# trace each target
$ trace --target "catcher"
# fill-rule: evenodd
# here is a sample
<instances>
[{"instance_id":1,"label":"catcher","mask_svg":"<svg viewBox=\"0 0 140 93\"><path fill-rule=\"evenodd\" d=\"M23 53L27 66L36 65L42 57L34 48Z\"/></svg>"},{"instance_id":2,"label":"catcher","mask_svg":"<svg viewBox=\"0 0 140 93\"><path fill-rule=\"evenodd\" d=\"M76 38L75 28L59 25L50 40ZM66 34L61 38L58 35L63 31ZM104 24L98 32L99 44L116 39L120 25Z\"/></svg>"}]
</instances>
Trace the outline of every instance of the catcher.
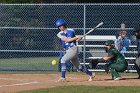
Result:
<instances>
[{"instance_id":1,"label":"catcher","mask_svg":"<svg viewBox=\"0 0 140 93\"><path fill-rule=\"evenodd\" d=\"M110 69L111 71L113 81L114 80L120 80L121 78L121 74L120 76L119 72L124 72L127 68L128 65L124 57L115 47L114 41L112 40L108 40L105 44L105 50L108 54L108 55L99 59L93 59L91 62L91 66L93 70L99 62L108 62L106 61L110 62L106 64L105 66L105 70L107 73Z\"/></svg>"}]
</instances>

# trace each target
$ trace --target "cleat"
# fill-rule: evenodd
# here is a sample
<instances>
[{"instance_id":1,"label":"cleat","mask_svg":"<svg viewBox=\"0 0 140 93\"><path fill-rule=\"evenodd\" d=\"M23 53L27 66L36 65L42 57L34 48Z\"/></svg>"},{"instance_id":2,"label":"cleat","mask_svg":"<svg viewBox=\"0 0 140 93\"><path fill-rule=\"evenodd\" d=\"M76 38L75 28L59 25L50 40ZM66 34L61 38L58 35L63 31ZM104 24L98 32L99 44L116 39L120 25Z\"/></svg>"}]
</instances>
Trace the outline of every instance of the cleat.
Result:
<instances>
[{"instance_id":1,"label":"cleat","mask_svg":"<svg viewBox=\"0 0 140 93\"><path fill-rule=\"evenodd\" d=\"M93 80L93 76L90 76L88 80L88 81L92 81Z\"/></svg>"},{"instance_id":2,"label":"cleat","mask_svg":"<svg viewBox=\"0 0 140 93\"><path fill-rule=\"evenodd\" d=\"M121 77L118 77L113 79L116 80L116 81L122 79Z\"/></svg>"},{"instance_id":3,"label":"cleat","mask_svg":"<svg viewBox=\"0 0 140 93\"><path fill-rule=\"evenodd\" d=\"M95 78L95 73L93 73L93 75L89 77L89 80L87 81L93 81L94 76Z\"/></svg>"},{"instance_id":4,"label":"cleat","mask_svg":"<svg viewBox=\"0 0 140 93\"><path fill-rule=\"evenodd\" d=\"M112 76L112 80L113 80L117 77L114 76Z\"/></svg>"},{"instance_id":5,"label":"cleat","mask_svg":"<svg viewBox=\"0 0 140 93\"><path fill-rule=\"evenodd\" d=\"M59 82L66 82L66 78L61 77L58 81Z\"/></svg>"}]
</instances>

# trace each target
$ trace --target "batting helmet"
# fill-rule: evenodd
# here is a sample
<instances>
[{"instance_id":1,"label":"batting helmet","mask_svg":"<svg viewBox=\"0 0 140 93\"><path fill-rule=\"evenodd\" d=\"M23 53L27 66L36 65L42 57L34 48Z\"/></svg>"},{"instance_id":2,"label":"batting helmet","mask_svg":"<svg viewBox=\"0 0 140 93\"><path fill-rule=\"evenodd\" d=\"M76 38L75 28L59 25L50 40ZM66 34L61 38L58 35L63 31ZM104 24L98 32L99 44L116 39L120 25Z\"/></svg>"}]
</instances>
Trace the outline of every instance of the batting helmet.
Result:
<instances>
[{"instance_id":1,"label":"batting helmet","mask_svg":"<svg viewBox=\"0 0 140 93\"><path fill-rule=\"evenodd\" d=\"M57 28L63 25L66 26L66 23L64 19L58 19L56 22L56 26Z\"/></svg>"},{"instance_id":2,"label":"batting helmet","mask_svg":"<svg viewBox=\"0 0 140 93\"><path fill-rule=\"evenodd\" d=\"M105 45L107 46L114 45L115 45L114 41L113 40L110 40L106 41Z\"/></svg>"}]
</instances>

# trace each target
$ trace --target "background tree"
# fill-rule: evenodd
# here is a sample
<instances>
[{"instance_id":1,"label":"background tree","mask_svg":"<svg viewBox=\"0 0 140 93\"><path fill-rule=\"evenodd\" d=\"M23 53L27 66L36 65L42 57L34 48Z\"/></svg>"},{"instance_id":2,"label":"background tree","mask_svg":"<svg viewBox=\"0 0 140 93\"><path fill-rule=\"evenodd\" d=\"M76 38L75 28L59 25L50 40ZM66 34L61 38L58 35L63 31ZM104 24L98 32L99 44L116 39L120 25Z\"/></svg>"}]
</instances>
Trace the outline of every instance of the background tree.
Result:
<instances>
[{"instance_id":1,"label":"background tree","mask_svg":"<svg viewBox=\"0 0 140 93\"><path fill-rule=\"evenodd\" d=\"M45 3L139 3L140 1L140 0L38 0L38 3L42 2Z\"/></svg>"}]
</instances>

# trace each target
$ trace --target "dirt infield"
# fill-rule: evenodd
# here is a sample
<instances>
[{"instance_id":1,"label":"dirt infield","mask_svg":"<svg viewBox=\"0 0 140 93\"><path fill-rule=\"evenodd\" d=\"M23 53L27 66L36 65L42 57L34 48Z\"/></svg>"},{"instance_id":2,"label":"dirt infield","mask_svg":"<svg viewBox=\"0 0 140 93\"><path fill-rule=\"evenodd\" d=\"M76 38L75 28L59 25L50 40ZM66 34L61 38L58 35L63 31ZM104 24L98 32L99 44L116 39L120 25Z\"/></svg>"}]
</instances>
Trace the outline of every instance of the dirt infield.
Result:
<instances>
[{"instance_id":1,"label":"dirt infield","mask_svg":"<svg viewBox=\"0 0 140 93\"><path fill-rule=\"evenodd\" d=\"M135 78L138 76L134 75L124 75L122 79L122 80L117 81L111 80L111 78L110 74L97 74L93 81L89 82L88 80L87 82L88 76L81 74L68 74L67 77L67 82L58 82L59 76L58 74L0 74L0 93L10 93L19 91L35 89L44 88L49 88L58 86L79 85L84 85L105 86L140 86L140 80Z\"/></svg>"}]
</instances>

